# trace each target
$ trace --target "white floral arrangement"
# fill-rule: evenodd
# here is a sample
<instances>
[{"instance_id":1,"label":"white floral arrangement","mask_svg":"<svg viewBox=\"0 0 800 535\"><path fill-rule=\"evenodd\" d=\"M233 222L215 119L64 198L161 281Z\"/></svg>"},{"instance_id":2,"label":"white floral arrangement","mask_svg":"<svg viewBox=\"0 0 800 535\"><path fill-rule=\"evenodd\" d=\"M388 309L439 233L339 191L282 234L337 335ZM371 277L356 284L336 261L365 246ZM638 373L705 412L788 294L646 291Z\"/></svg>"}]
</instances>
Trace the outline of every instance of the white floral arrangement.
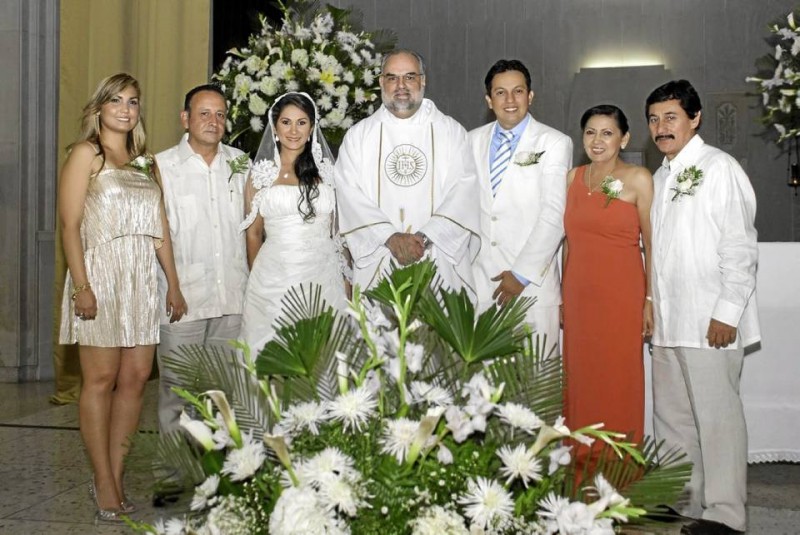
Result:
<instances>
[{"instance_id":1,"label":"white floral arrangement","mask_svg":"<svg viewBox=\"0 0 800 535\"><path fill-rule=\"evenodd\" d=\"M759 76L748 77L745 81L757 83L762 97L762 105L766 109L761 121L769 126L774 127L778 134L777 143L800 135L800 32L793 12L787 15L784 22L779 22L770 26L772 37L768 40L774 47L774 52L759 59L757 63L759 70Z\"/></svg>"},{"instance_id":2,"label":"white floral arrangement","mask_svg":"<svg viewBox=\"0 0 800 535\"><path fill-rule=\"evenodd\" d=\"M684 196L693 196L703 180L703 171L695 166L690 166L677 175L676 180L676 186L670 189L675 192L671 200L675 201Z\"/></svg>"},{"instance_id":3,"label":"white floral arrangement","mask_svg":"<svg viewBox=\"0 0 800 535\"><path fill-rule=\"evenodd\" d=\"M149 154L142 154L129 162L127 166L141 171L150 177L152 174L152 167L154 163L154 158Z\"/></svg>"},{"instance_id":4,"label":"white floral arrangement","mask_svg":"<svg viewBox=\"0 0 800 535\"><path fill-rule=\"evenodd\" d=\"M612 200L618 199L624 188L623 182L619 179L615 179L613 176L609 175L602 180L600 187L601 192L607 196L605 206L607 207Z\"/></svg>"},{"instance_id":5,"label":"white floral arrangement","mask_svg":"<svg viewBox=\"0 0 800 535\"><path fill-rule=\"evenodd\" d=\"M513 161L515 165L524 166L528 166L538 164L545 151L536 152L532 151L519 151L515 156Z\"/></svg>"},{"instance_id":6,"label":"white floral arrangement","mask_svg":"<svg viewBox=\"0 0 800 535\"><path fill-rule=\"evenodd\" d=\"M264 15L260 16L261 29L249 37L247 47L231 49L221 68L213 77L221 86L229 105L227 129L231 134L229 142L254 155L263 131L269 120L266 115L274 98L288 91L304 91L314 98L320 114L320 126L331 144L338 147L346 129L375 111L379 98L378 78L380 73L382 53L390 49L394 41L388 32L367 32L360 29L351 11L326 5L319 7L317 3L301 0L282 6L283 18L280 28L273 27Z\"/></svg>"},{"instance_id":7,"label":"white floral arrangement","mask_svg":"<svg viewBox=\"0 0 800 535\"><path fill-rule=\"evenodd\" d=\"M357 286L347 314L339 315L318 301L319 291L296 290L285 301L287 319L278 320L277 333L253 361L246 346L238 380L221 361L229 357L198 352L168 359L168 365L185 378L203 368L216 374L198 384L223 383L228 394L213 388L198 395L176 389L194 407L195 419L183 413L180 424L186 436L169 436L168 443L187 438L190 445L179 459L184 471L199 473L189 514L153 524L129 522L137 531L158 534L324 534L408 533L412 535L457 534L614 534L616 525L642 517L656 505L678 498L691 467L651 444L638 447L598 424L570 430L559 413L561 404L560 360L539 358L521 324L531 301L516 299L501 309L494 306L477 317L467 294L436 289L434 264L426 261L398 270L363 296ZM596 440L607 447L598 465L611 474L576 472L573 447L591 446ZM640 481L648 491L625 496ZM585 475L581 484L575 487L577 473Z\"/></svg>"}]
</instances>

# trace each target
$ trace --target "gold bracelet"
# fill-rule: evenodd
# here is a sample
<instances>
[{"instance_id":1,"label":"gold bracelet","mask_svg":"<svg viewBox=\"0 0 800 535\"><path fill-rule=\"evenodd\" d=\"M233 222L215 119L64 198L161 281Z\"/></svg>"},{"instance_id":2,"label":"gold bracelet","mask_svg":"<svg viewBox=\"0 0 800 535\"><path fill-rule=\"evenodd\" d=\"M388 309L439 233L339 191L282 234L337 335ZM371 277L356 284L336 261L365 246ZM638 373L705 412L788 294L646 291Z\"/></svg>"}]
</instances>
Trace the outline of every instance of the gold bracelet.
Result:
<instances>
[{"instance_id":1,"label":"gold bracelet","mask_svg":"<svg viewBox=\"0 0 800 535\"><path fill-rule=\"evenodd\" d=\"M71 300L74 301L79 293L83 291L91 288L90 282L86 282L86 283L76 286L73 287L73 290L71 296Z\"/></svg>"}]
</instances>

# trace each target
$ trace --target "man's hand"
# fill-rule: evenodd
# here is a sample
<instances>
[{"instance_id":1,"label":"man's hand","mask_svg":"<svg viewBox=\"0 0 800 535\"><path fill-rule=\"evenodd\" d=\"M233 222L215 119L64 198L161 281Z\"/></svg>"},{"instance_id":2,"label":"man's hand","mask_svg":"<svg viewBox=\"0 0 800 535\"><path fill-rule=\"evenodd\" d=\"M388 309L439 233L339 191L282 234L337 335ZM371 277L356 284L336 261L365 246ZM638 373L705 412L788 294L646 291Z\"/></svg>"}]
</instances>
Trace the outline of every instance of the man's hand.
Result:
<instances>
[{"instance_id":1,"label":"man's hand","mask_svg":"<svg viewBox=\"0 0 800 535\"><path fill-rule=\"evenodd\" d=\"M712 318L708 327L707 338L709 345L718 349L727 347L730 344L736 340L737 332L737 328L724 323Z\"/></svg>"},{"instance_id":2,"label":"man's hand","mask_svg":"<svg viewBox=\"0 0 800 535\"><path fill-rule=\"evenodd\" d=\"M504 306L513 298L521 294L525 287L514 275L512 272L507 270L492 278L491 281L499 281L500 283L495 290L492 297L500 306Z\"/></svg>"},{"instance_id":3,"label":"man's hand","mask_svg":"<svg viewBox=\"0 0 800 535\"><path fill-rule=\"evenodd\" d=\"M411 264L420 260L426 251L421 237L412 234L396 232L388 239L385 244L399 264L403 266Z\"/></svg>"}]
</instances>

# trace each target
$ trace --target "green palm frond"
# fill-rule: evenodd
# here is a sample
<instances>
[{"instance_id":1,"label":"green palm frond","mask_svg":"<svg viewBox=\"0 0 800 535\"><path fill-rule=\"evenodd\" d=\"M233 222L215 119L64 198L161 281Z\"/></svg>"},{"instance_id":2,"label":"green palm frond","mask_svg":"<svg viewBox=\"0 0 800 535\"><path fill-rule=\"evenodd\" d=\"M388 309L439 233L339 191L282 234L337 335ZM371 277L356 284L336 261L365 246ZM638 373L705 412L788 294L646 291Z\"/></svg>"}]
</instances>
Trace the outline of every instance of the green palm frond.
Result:
<instances>
[{"instance_id":1,"label":"green palm frond","mask_svg":"<svg viewBox=\"0 0 800 535\"><path fill-rule=\"evenodd\" d=\"M382 279L375 287L364 292L365 296L390 308L396 303L393 288L401 295L400 303L404 303L410 298L412 311L416 306L421 296L435 290L440 284L440 280L434 280L436 272L434 263L430 259L401 268L396 268L392 263L393 271Z\"/></svg>"},{"instance_id":2,"label":"green palm frond","mask_svg":"<svg viewBox=\"0 0 800 535\"><path fill-rule=\"evenodd\" d=\"M186 438L180 430L164 435L153 433L138 433L132 437L132 445L130 452L125 461L128 472L139 474L152 474L156 479L154 487L158 488L164 484L173 485L180 481L193 485L201 483L206 477L202 467L201 456L194 447Z\"/></svg>"},{"instance_id":3,"label":"green palm frond","mask_svg":"<svg viewBox=\"0 0 800 535\"><path fill-rule=\"evenodd\" d=\"M259 377L268 377L280 392L284 400L332 399L338 392L337 363L335 355L337 351L345 352L354 359L364 352L363 343L356 336L356 331L346 316L338 314L321 298L321 287L312 284L311 288L297 287L290 290L282 301L283 316L276 322L277 330L275 338L265 345L256 360L256 370Z\"/></svg>"},{"instance_id":4,"label":"green palm frond","mask_svg":"<svg viewBox=\"0 0 800 535\"><path fill-rule=\"evenodd\" d=\"M457 292L451 290L439 289L439 300L432 291L421 296L418 308L420 315L438 334L445 341L469 364L516 353L522 350L525 333L520 326L532 302L529 298L516 299L503 307L491 306L475 319L475 308L465 289Z\"/></svg>"},{"instance_id":5,"label":"green palm frond","mask_svg":"<svg viewBox=\"0 0 800 535\"><path fill-rule=\"evenodd\" d=\"M272 427L267 399L257 383L256 378L247 371L240 356L233 350L221 351L214 347L208 348L196 345L183 346L176 352L162 356L162 361L176 376L179 386L192 392L201 393L208 390L223 390L235 413L238 424L243 431L259 434Z\"/></svg>"}]
</instances>

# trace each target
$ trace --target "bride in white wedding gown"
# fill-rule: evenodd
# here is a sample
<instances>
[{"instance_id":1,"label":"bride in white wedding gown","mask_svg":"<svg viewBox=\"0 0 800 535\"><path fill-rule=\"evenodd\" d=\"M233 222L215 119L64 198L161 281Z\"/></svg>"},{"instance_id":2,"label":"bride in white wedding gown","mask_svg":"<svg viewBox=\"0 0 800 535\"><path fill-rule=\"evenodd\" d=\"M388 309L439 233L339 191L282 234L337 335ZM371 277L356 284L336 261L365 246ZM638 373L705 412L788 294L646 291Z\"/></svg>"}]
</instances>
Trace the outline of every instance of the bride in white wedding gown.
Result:
<instances>
[{"instance_id":1,"label":"bride in white wedding gown","mask_svg":"<svg viewBox=\"0 0 800 535\"><path fill-rule=\"evenodd\" d=\"M311 283L321 286L323 299L337 310L347 307L344 273L346 268L335 226L336 203L333 182L333 159L319 128L317 108L308 94L292 92L283 95L274 102L268 114L269 124L265 131L246 189L246 205L250 210L240 228L246 229L248 263L251 269L245 297L241 336L255 356L275 334L274 322L281 315L281 301L290 288Z\"/></svg>"}]
</instances>

